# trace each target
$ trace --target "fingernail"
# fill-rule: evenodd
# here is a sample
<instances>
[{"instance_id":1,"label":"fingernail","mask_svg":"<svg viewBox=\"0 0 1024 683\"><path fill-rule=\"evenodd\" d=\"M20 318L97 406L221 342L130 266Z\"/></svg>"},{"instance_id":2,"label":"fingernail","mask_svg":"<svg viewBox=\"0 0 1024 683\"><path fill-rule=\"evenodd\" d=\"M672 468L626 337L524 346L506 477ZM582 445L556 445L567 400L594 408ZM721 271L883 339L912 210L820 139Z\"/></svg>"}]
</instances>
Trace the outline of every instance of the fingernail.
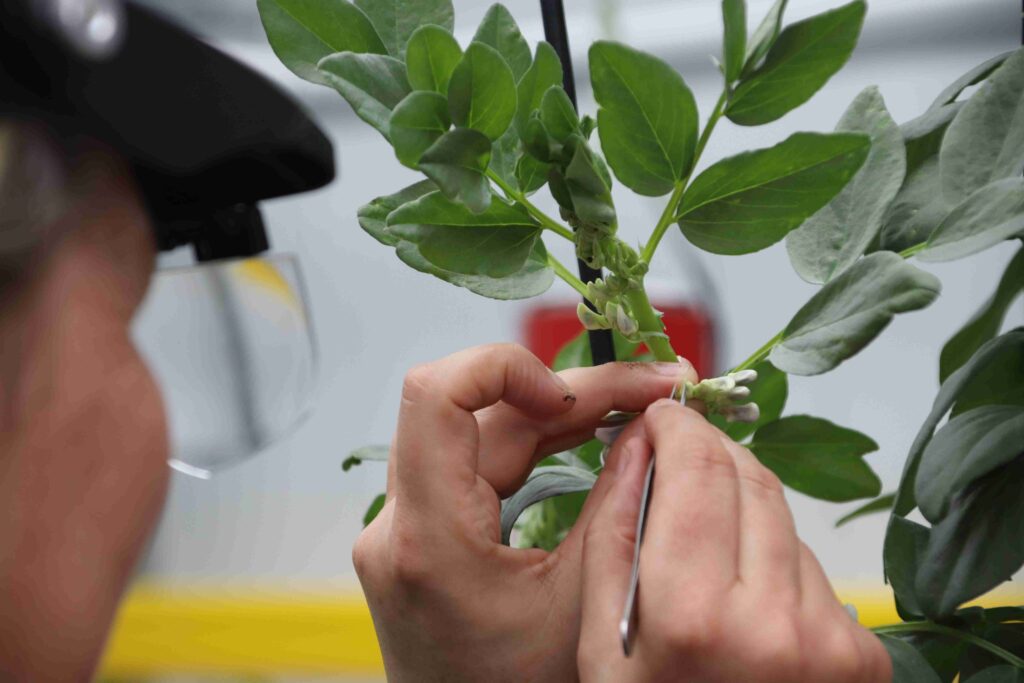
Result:
<instances>
[{"instance_id":1,"label":"fingernail","mask_svg":"<svg viewBox=\"0 0 1024 683\"><path fill-rule=\"evenodd\" d=\"M576 396L564 379L552 370L549 369L549 373L563 394L563 400L567 402L576 402Z\"/></svg>"},{"instance_id":2,"label":"fingernail","mask_svg":"<svg viewBox=\"0 0 1024 683\"><path fill-rule=\"evenodd\" d=\"M658 362L651 364L657 374L678 379L683 377L686 372L691 368L690 364L686 361L681 361L677 363L665 362Z\"/></svg>"}]
</instances>

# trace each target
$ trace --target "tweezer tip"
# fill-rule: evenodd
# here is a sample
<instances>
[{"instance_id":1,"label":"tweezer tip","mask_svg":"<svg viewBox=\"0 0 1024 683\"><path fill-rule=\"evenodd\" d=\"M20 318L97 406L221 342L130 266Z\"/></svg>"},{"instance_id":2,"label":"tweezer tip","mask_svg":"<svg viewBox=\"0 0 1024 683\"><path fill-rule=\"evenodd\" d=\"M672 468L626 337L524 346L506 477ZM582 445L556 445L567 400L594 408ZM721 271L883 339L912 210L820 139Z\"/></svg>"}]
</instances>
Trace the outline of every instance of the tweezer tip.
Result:
<instances>
[{"instance_id":1,"label":"tweezer tip","mask_svg":"<svg viewBox=\"0 0 1024 683\"><path fill-rule=\"evenodd\" d=\"M619 627L621 643L622 645L624 656L628 658L631 654L630 641L630 635L629 622L628 618L623 618L620 622Z\"/></svg>"}]
</instances>

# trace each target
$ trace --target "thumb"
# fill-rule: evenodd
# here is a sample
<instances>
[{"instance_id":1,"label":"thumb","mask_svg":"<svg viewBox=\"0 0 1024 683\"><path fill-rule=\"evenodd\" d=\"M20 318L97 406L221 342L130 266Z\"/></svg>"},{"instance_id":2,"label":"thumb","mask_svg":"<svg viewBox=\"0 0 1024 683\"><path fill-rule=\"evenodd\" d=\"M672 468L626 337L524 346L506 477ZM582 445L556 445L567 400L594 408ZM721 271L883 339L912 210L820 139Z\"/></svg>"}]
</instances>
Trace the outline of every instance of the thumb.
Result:
<instances>
[{"instance_id":1,"label":"thumb","mask_svg":"<svg viewBox=\"0 0 1024 683\"><path fill-rule=\"evenodd\" d=\"M618 637L618 627L627 593L632 565L641 497L651 452L650 444L642 434L625 443L614 466L620 470L586 530L583 548L582 577L581 651L590 652L602 657L621 649Z\"/></svg>"}]
</instances>

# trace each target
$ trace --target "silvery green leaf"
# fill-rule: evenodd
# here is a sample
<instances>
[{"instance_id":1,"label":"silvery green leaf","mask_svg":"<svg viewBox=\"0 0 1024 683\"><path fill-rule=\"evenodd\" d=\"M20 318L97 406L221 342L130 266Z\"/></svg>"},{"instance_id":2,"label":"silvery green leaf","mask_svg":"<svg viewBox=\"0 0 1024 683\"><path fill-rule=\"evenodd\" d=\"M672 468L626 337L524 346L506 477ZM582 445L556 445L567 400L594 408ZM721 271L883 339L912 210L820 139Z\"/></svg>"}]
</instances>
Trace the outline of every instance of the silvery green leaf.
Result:
<instances>
[{"instance_id":1,"label":"silvery green leaf","mask_svg":"<svg viewBox=\"0 0 1024 683\"><path fill-rule=\"evenodd\" d=\"M597 480L597 476L590 472L576 467L562 466L535 468L530 474L522 488L510 497L502 502L501 517L501 539L504 544L508 544L516 521L525 509L534 504L552 497L570 493L589 491Z\"/></svg>"},{"instance_id":2,"label":"silvery green leaf","mask_svg":"<svg viewBox=\"0 0 1024 683\"><path fill-rule=\"evenodd\" d=\"M763 59L777 39L782 27L783 17L788 0L776 0L746 43L746 56L742 76L746 76L760 66Z\"/></svg>"},{"instance_id":3,"label":"silvery green leaf","mask_svg":"<svg viewBox=\"0 0 1024 683\"><path fill-rule=\"evenodd\" d=\"M261 20L272 48L282 63L301 78L318 84L331 85L318 68L318 63L327 55L342 52L383 54L387 51L371 22L361 10L347 1L333 2L309 2L305 0L258 0L257 4Z\"/></svg>"},{"instance_id":4,"label":"silvery green leaf","mask_svg":"<svg viewBox=\"0 0 1024 683\"><path fill-rule=\"evenodd\" d=\"M529 45L523 37L514 19L506 7L497 3L490 7L473 37L473 41L488 45L498 52L510 68L517 82L524 76L531 64L531 55Z\"/></svg>"},{"instance_id":5,"label":"silvery green leaf","mask_svg":"<svg viewBox=\"0 0 1024 683\"><path fill-rule=\"evenodd\" d=\"M943 683L939 677L926 660L912 645L900 639L888 636L881 636L880 640L887 650L892 661L893 675L893 683Z\"/></svg>"},{"instance_id":6,"label":"silvery green leaf","mask_svg":"<svg viewBox=\"0 0 1024 683\"><path fill-rule=\"evenodd\" d=\"M987 405L978 407L958 415L937 431L923 452L915 482L915 498L922 513L931 523L936 523L948 512L951 499L976 480L1012 460L1024 451L1024 406Z\"/></svg>"},{"instance_id":7,"label":"silvery green leaf","mask_svg":"<svg viewBox=\"0 0 1024 683\"><path fill-rule=\"evenodd\" d=\"M1024 248L1021 248L1007 266L993 295L970 320L944 345L940 357L940 382L945 380L951 373L963 365L981 345L998 334L1010 305L1024 292Z\"/></svg>"},{"instance_id":8,"label":"silvery green leaf","mask_svg":"<svg viewBox=\"0 0 1024 683\"><path fill-rule=\"evenodd\" d=\"M410 37L405 58L409 83L414 89L432 91L445 95L452 73L462 57L462 50L453 36L443 28L433 25L424 25L415 31Z\"/></svg>"},{"instance_id":9,"label":"silvery green leaf","mask_svg":"<svg viewBox=\"0 0 1024 683\"><path fill-rule=\"evenodd\" d=\"M411 90L407 80L404 63L390 56L375 54L359 54L351 52L343 52L327 56L319 62L318 69L325 82L339 92L348 102L357 115L387 137L389 132L389 120L393 109Z\"/></svg>"},{"instance_id":10,"label":"silvery green leaf","mask_svg":"<svg viewBox=\"0 0 1024 683\"><path fill-rule=\"evenodd\" d=\"M424 195L437 190L436 184L429 180L423 180L392 194L375 198L369 203L359 208L357 215L359 225L378 242L388 246L395 246L401 241L398 237L387 232L386 225L387 216L393 211L402 205L417 199Z\"/></svg>"},{"instance_id":11,"label":"silvery green leaf","mask_svg":"<svg viewBox=\"0 0 1024 683\"><path fill-rule=\"evenodd\" d=\"M844 114L836 128L837 132L865 133L871 137L871 148L865 161L857 173L831 201L787 236L786 244L790 259L797 273L808 282L823 284L842 272L861 256L874 239L891 204L902 184L906 168L904 141L899 128L891 117L876 86L870 86L858 95Z\"/></svg>"},{"instance_id":12,"label":"silvery green leaf","mask_svg":"<svg viewBox=\"0 0 1024 683\"><path fill-rule=\"evenodd\" d=\"M454 23L454 12L451 0L354 0L356 6L362 9L373 25L389 53L400 60L405 57L407 44L412 34L420 27L426 25L436 25L452 32ZM323 2L324 5L339 4Z\"/></svg>"},{"instance_id":13,"label":"silvery green leaf","mask_svg":"<svg viewBox=\"0 0 1024 683\"><path fill-rule=\"evenodd\" d=\"M979 252L1014 236L1024 236L1024 178L1005 178L988 184L976 191L950 213L929 237L925 248L917 254L921 261L945 261L960 258Z\"/></svg>"},{"instance_id":14,"label":"silvery green leaf","mask_svg":"<svg viewBox=\"0 0 1024 683\"><path fill-rule=\"evenodd\" d=\"M1020 176L1024 167L1024 50L1018 50L1005 61L964 105L948 128L940 153L942 188L946 200L955 205L960 203L984 186L996 180Z\"/></svg>"},{"instance_id":15,"label":"silvery green leaf","mask_svg":"<svg viewBox=\"0 0 1024 683\"><path fill-rule=\"evenodd\" d=\"M372 461L387 462L389 458L390 447L386 445L369 445L354 449L343 462L341 466L343 471L347 472L353 467L361 464L366 461Z\"/></svg>"},{"instance_id":16,"label":"silvery green leaf","mask_svg":"<svg viewBox=\"0 0 1024 683\"><path fill-rule=\"evenodd\" d=\"M484 297L499 300L516 300L537 296L548 290L553 283L555 275L548 262L546 250L542 241L538 239L534 244L533 250L526 262L520 270L508 276L497 278L479 275L468 275L445 270L434 265L422 256L417 245L403 240L397 245L396 253L400 260L416 270L431 275Z\"/></svg>"},{"instance_id":17,"label":"silvery green leaf","mask_svg":"<svg viewBox=\"0 0 1024 683\"><path fill-rule=\"evenodd\" d=\"M954 102L965 89L978 83L987 78L1007 60L1014 52L1010 51L989 59L971 69L947 87L940 93L929 107L930 111L938 109Z\"/></svg>"},{"instance_id":18,"label":"silvery green leaf","mask_svg":"<svg viewBox=\"0 0 1024 683\"><path fill-rule=\"evenodd\" d=\"M894 315L926 307L937 297L942 285L935 276L916 268L892 252L876 252L857 261L841 275L824 286L800 309L784 330L781 341L768 357L777 368L791 374L810 375L826 372L857 353L875 338L891 321Z\"/></svg>"}]
</instances>

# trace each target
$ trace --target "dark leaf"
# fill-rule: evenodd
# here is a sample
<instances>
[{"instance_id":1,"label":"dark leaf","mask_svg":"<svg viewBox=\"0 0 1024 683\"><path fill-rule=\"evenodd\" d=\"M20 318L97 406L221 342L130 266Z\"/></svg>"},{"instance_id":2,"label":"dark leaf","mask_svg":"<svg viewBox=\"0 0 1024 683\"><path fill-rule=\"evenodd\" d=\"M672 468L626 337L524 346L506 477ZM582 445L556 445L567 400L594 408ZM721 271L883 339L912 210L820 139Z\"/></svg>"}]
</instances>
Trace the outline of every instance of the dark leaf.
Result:
<instances>
[{"instance_id":1,"label":"dark leaf","mask_svg":"<svg viewBox=\"0 0 1024 683\"><path fill-rule=\"evenodd\" d=\"M731 83L738 79L745 62L746 54L746 11L745 0L722 0L722 8L724 28L723 51L723 62L726 81Z\"/></svg>"},{"instance_id":2,"label":"dark leaf","mask_svg":"<svg viewBox=\"0 0 1024 683\"><path fill-rule=\"evenodd\" d=\"M386 495L382 493L374 498L363 517L363 524L364 528L370 524L377 516L386 503Z\"/></svg>"},{"instance_id":3,"label":"dark leaf","mask_svg":"<svg viewBox=\"0 0 1024 683\"><path fill-rule=\"evenodd\" d=\"M887 636L880 636L880 640L887 650L892 661L893 669L893 676L892 683L941 683L940 679L924 657L912 646L903 640Z\"/></svg>"},{"instance_id":4,"label":"dark leaf","mask_svg":"<svg viewBox=\"0 0 1024 683\"><path fill-rule=\"evenodd\" d=\"M881 512L887 512L891 510L895 499L895 493L887 493L865 504L858 507L849 513L838 519L835 524L836 529L850 522L865 516Z\"/></svg>"}]
</instances>

